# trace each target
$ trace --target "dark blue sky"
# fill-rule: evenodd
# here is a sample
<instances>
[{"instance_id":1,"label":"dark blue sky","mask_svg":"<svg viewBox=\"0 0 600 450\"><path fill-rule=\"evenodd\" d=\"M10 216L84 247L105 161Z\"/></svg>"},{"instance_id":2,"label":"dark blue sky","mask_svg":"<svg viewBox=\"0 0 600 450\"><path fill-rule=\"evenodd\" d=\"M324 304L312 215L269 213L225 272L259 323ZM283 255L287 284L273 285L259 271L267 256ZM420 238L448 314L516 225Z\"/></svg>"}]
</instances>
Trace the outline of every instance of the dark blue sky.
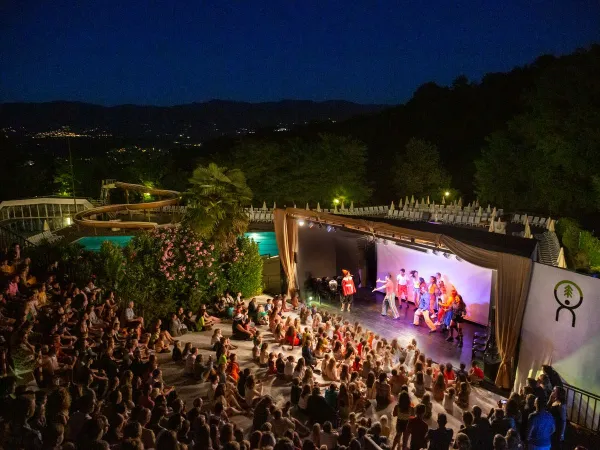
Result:
<instances>
[{"instance_id":1,"label":"dark blue sky","mask_svg":"<svg viewBox=\"0 0 600 450\"><path fill-rule=\"evenodd\" d=\"M366 103L399 103L408 99L416 87L429 80L448 85L459 73L478 80L485 72L504 71L529 62L542 53L563 54L600 40L600 2L593 0L499 0L329 1L222 1L50 0L0 1L0 101L24 101L77 100L109 105L124 103L170 105L215 98L252 101L266 101L286 98L319 100L344 99Z\"/></svg>"}]
</instances>

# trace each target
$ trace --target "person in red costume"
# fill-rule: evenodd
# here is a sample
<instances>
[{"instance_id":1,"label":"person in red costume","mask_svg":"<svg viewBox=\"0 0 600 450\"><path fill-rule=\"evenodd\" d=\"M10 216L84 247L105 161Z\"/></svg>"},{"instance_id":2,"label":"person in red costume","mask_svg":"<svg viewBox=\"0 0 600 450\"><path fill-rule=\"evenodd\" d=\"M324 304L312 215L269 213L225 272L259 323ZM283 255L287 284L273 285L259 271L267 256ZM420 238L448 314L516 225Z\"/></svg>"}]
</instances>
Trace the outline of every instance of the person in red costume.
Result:
<instances>
[{"instance_id":1,"label":"person in red costume","mask_svg":"<svg viewBox=\"0 0 600 450\"><path fill-rule=\"evenodd\" d=\"M344 276L342 280L342 304L341 311L344 311L346 307L349 313L350 311L354 295L356 292L356 288L352 276L348 270L343 269L342 272Z\"/></svg>"}]
</instances>

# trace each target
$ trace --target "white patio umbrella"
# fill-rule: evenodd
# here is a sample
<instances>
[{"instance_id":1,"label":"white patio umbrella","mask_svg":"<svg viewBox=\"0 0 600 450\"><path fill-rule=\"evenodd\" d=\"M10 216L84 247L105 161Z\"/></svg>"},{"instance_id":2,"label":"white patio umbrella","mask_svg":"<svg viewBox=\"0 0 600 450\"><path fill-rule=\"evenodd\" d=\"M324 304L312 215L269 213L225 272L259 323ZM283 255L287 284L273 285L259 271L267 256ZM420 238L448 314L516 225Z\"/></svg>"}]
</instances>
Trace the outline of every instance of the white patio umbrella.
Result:
<instances>
[{"instance_id":1,"label":"white patio umbrella","mask_svg":"<svg viewBox=\"0 0 600 450\"><path fill-rule=\"evenodd\" d=\"M427 199L426 202L428 206L430 204L430 200L429 196L427 196Z\"/></svg>"},{"instance_id":2,"label":"white patio umbrella","mask_svg":"<svg viewBox=\"0 0 600 450\"><path fill-rule=\"evenodd\" d=\"M414 206L416 207L414 208L418 208L419 207L419 203L417 199Z\"/></svg>"},{"instance_id":3,"label":"white patio umbrella","mask_svg":"<svg viewBox=\"0 0 600 450\"><path fill-rule=\"evenodd\" d=\"M445 197L443 194L441 203L445 205Z\"/></svg>"},{"instance_id":4,"label":"white patio umbrella","mask_svg":"<svg viewBox=\"0 0 600 450\"><path fill-rule=\"evenodd\" d=\"M560 251L557 260L557 267L566 269L567 267L564 251L564 248L562 247L561 246Z\"/></svg>"},{"instance_id":5,"label":"white patio umbrella","mask_svg":"<svg viewBox=\"0 0 600 450\"><path fill-rule=\"evenodd\" d=\"M253 212L254 211L253 206L252 204L250 207L250 212Z\"/></svg>"},{"instance_id":6,"label":"white patio umbrella","mask_svg":"<svg viewBox=\"0 0 600 450\"><path fill-rule=\"evenodd\" d=\"M273 209L276 209L276 202L274 202L273 207Z\"/></svg>"},{"instance_id":7,"label":"white patio umbrella","mask_svg":"<svg viewBox=\"0 0 600 450\"><path fill-rule=\"evenodd\" d=\"M550 224L548 228L548 231L553 232L555 232L555 220L551 220Z\"/></svg>"},{"instance_id":8,"label":"white patio umbrella","mask_svg":"<svg viewBox=\"0 0 600 450\"><path fill-rule=\"evenodd\" d=\"M531 232L530 226L528 220L526 223L525 221L524 237L529 239L533 237L532 233Z\"/></svg>"},{"instance_id":9,"label":"white patio umbrella","mask_svg":"<svg viewBox=\"0 0 600 450\"><path fill-rule=\"evenodd\" d=\"M494 219L493 215L490 220L490 224L488 230L490 232L495 232Z\"/></svg>"},{"instance_id":10,"label":"white patio umbrella","mask_svg":"<svg viewBox=\"0 0 600 450\"><path fill-rule=\"evenodd\" d=\"M409 200L408 196L405 196L405 204L409 204Z\"/></svg>"},{"instance_id":11,"label":"white patio umbrella","mask_svg":"<svg viewBox=\"0 0 600 450\"><path fill-rule=\"evenodd\" d=\"M525 214L522 220L523 220L523 224L525 225L528 224L529 220L529 219L527 215L528 214Z\"/></svg>"},{"instance_id":12,"label":"white patio umbrella","mask_svg":"<svg viewBox=\"0 0 600 450\"><path fill-rule=\"evenodd\" d=\"M321 212L321 209L319 201L317 204L317 212Z\"/></svg>"},{"instance_id":13,"label":"white patio umbrella","mask_svg":"<svg viewBox=\"0 0 600 450\"><path fill-rule=\"evenodd\" d=\"M44 220L43 227L43 231L46 232L50 231L50 228L48 223L47 220Z\"/></svg>"},{"instance_id":14,"label":"white patio umbrella","mask_svg":"<svg viewBox=\"0 0 600 450\"><path fill-rule=\"evenodd\" d=\"M352 202L351 200L350 211L354 211L354 209L353 200Z\"/></svg>"},{"instance_id":15,"label":"white patio umbrella","mask_svg":"<svg viewBox=\"0 0 600 450\"><path fill-rule=\"evenodd\" d=\"M492 205L488 204L487 209L487 213L491 213L492 209L491 211L491 206Z\"/></svg>"},{"instance_id":16,"label":"white patio umbrella","mask_svg":"<svg viewBox=\"0 0 600 450\"><path fill-rule=\"evenodd\" d=\"M337 214L338 212L337 208L337 204L334 204L334 213Z\"/></svg>"},{"instance_id":17,"label":"white patio umbrella","mask_svg":"<svg viewBox=\"0 0 600 450\"><path fill-rule=\"evenodd\" d=\"M462 208L462 197L460 197L458 201L458 206Z\"/></svg>"},{"instance_id":18,"label":"white patio umbrella","mask_svg":"<svg viewBox=\"0 0 600 450\"><path fill-rule=\"evenodd\" d=\"M263 204L262 209L266 211L267 210L266 201L264 201Z\"/></svg>"},{"instance_id":19,"label":"white patio umbrella","mask_svg":"<svg viewBox=\"0 0 600 450\"><path fill-rule=\"evenodd\" d=\"M412 206L415 202L414 195L411 195L410 203Z\"/></svg>"},{"instance_id":20,"label":"white patio umbrella","mask_svg":"<svg viewBox=\"0 0 600 450\"><path fill-rule=\"evenodd\" d=\"M395 208L394 203L392 200L389 210L392 211L394 211Z\"/></svg>"},{"instance_id":21,"label":"white patio umbrella","mask_svg":"<svg viewBox=\"0 0 600 450\"><path fill-rule=\"evenodd\" d=\"M546 222L546 229L548 229L549 231L550 225L550 224L552 221L551 217L548 217L547 221Z\"/></svg>"},{"instance_id":22,"label":"white patio umbrella","mask_svg":"<svg viewBox=\"0 0 600 450\"><path fill-rule=\"evenodd\" d=\"M482 213L482 209L483 208L479 207L477 212L477 216L481 217Z\"/></svg>"},{"instance_id":23,"label":"white patio umbrella","mask_svg":"<svg viewBox=\"0 0 600 450\"><path fill-rule=\"evenodd\" d=\"M310 210L309 203L306 203L306 207L305 208L306 210Z\"/></svg>"},{"instance_id":24,"label":"white patio umbrella","mask_svg":"<svg viewBox=\"0 0 600 450\"><path fill-rule=\"evenodd\" d=\"M469 202L467 206L467 208L471 208L472 204Z\"/></svg>"},{"instance_id":25,"label":"white patio umbrella","mask_svg":"<svg viewBox=\"0 0 600 450\"><path fill-rule=\"evenodd\" d=\"M403 206L403 202L402 198L400 198L398 207L400 210Z\"/></svg>"},{"instance_id":26,"label":"white patio umbrella","mask_svg":"<svg viewBox=\"0 0 600 450\"><path fill-rule=\"evenodd\" d=\"M409 206L408 203L405 203L403 207L403 211L407 211Z\"/></svg>"},{"instance_id":27,"label":"white patio umbrella","mask_svg":"<svg viewBox=\"0 0 600 450\"><path fill-rule=\"evenodd\" d=\"M492 215L496 216L497 212L496 207L494 207L492 211Z\"/></svg>"},{"instance_id":28,"label":"white patio umbrella","mask_svg":"<svg viewBox=\"0 0 600 450\"><path fill-rule=\"evenodd\" d=\"M345 209L344 200L342 200L341 205L341 210L344 210Z\"/></svg>"},{"instance_id":29,"label":"white patio umbrella","mask_svg":"<svg viewBox=\"0 0 600 450\"><path fill-rule=\"evenodd\" d=\"M424 205L425 204L425 200L422 196L421 201L421 205Z\"/></svg>"}]
</instances>

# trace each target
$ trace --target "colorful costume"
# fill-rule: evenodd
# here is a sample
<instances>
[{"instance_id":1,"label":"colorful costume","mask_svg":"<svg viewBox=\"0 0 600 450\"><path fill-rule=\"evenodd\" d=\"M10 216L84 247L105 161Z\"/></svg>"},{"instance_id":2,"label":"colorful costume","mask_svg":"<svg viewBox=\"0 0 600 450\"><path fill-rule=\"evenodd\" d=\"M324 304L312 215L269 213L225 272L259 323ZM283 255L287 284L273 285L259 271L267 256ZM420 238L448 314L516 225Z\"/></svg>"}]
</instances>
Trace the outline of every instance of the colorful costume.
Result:
<instances>
[{"instance_id":1,"label":"colorful costume","mask_svg":"<svg viewBox=\"0 0 600 450\"><path fill-rule=\"evenodd\" d=\"M356 288L351 274L346 270L342 270L344 277L342 280L342 312L346 306L349 311L353 301L353 297L356 292Z\"/></svg>"}]
</instances>

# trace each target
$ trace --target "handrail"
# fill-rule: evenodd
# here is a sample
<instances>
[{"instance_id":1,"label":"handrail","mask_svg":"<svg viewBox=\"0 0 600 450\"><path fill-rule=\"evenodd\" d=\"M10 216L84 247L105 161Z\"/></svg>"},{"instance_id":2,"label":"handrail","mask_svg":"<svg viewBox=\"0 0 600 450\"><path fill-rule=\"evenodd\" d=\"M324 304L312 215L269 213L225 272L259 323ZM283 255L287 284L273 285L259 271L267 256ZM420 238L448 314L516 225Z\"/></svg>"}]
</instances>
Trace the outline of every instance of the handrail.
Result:
<instances>
[{"instance_id":1,"label":"handrail","mask_svg":"<svg viewBox=\"0 0 600 450\"><path fill-rule=\"evenodd\" d=\"M600 432L600 396L571 385L564 383L564 388L566 392L567 406L567 420L573 424L597 434Z\"/></svg>"},{"instance_id":2,"label":"handrail","mask_svg":"<svg viewBox=\"0 0 600 450\"><path fill-rule=\"evenodd\" d=\"M154 222L140 222L136 221L120 222L88 219L88 217L100 214L122 211L146 210L168 206L177 204L180 199L180 192L171 190L152 188L142 185L119 182L114 182L114 187L130 190L149 193L152 195L172 197L167 199L144 203L106 205L90 209L77 213L74 218L74 222L78 225L95 228L110 228L133 229L153 229L159 226Z\"/></svg>"},{"instance_id":3,"label":"handrail","mask_svg":"<svg viewBox=\"0 0 600 450\"><path fill-rule=\"evenodd\" d=\"M32 247L36 246L32 242L15 232L4 226L0 225L0 244L2 248L8 248L13 243L17 242L20 246L24 248L28 247Z\"/></svg>"}]
</instances>

